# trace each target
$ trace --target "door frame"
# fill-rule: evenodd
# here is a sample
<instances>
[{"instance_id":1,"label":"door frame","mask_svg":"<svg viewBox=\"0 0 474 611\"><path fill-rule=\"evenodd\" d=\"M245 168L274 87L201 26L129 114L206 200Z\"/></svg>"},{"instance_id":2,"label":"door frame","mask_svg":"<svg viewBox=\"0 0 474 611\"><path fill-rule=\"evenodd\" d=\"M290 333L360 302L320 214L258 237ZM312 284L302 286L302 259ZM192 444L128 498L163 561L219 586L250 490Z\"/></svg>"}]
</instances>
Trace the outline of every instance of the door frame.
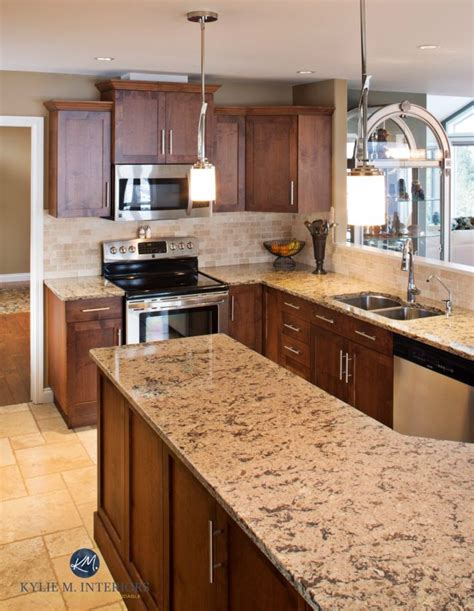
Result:
<instances>
[{"instance_id":1,"label":"door frame","mask_svg":"<svg viewBox=\"0 0 474 611\"><path fill-rule=\"evenodd\" d=\"M43 264L43 224L44 154L44 118L35 116L0 116L0 127L16 127L29 128L31 137L30 192L30 312L30 391L32 403L44 403L52 400L52 391L44 387L44 303L43 280L44 275Z\"/></svg>"}]
</instances>

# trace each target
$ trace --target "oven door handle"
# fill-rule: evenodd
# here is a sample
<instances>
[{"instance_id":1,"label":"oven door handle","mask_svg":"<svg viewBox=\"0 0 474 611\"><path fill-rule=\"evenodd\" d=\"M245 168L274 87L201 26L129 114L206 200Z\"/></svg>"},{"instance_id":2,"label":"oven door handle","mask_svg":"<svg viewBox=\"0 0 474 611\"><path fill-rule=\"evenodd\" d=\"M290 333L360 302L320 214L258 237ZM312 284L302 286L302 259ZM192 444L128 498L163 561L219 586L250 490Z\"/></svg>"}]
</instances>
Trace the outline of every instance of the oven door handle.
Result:
<instances>
[{"instance_id":1,"label":"oven door handle","mask_svg":"<svg viewBox=\"0 0 474 611\"><path fill-rule=\"evenodd\" d=\"M154 301L152 303L142 302L136 303L130 302L126 305L128 310L141 313L146 312L169 310L185 309L191 306L198 307L206 307L210 305L218 305L224 303L228 298L228 292L224 293L218 293L214 295L200 296L193 295L192 297L183 296L182 298L165 298Z\"/></svg>"}]
</instances>

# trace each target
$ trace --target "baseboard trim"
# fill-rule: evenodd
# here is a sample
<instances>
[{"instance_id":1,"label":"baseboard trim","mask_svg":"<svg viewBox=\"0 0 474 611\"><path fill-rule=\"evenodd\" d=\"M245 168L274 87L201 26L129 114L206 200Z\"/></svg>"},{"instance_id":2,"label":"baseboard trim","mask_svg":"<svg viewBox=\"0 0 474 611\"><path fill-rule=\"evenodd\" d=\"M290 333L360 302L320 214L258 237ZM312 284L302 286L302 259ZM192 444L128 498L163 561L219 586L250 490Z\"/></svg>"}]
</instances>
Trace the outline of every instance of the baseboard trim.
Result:
<instances>
[{"instance_id":1,"label":"baseboard trim","mask_svg":"<svg viewBox=\"0 0 474 611\"><path fill-rule=\"evenodd\" d=\"M51 388L47 387L48 388L43 388L43 390L40 396L38 401L32 403L41 404L48 403L52 403L54 400L53 392Z\"/></svg>"},{"instance_id":2,"label":"baseboard trim","mask_svg":"<svg viewBox=\"0 0 474 611\"><path fill-rule=\"evenodd\" d=\"M21 282L25 282L30 280L30 273L18 273L16 274L0 274L0 283Z\"/></svg>"}]
</instances>

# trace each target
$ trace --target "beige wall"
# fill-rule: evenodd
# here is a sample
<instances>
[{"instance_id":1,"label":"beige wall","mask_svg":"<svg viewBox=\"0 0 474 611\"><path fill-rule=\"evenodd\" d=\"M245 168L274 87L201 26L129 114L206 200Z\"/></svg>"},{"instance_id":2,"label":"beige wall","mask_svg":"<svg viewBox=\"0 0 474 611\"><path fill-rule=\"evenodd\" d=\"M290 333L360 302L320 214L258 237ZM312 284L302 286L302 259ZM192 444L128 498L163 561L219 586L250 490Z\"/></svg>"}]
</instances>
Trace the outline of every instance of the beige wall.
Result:
<instances>
[{"instance_id":1,"label":"beige wall","mask_svg":"<svg viewBox=\"0 0 474 611\"><path fill-rule=\"evenodd\" d=\"M30 129L18 127L0 127L0 275L8 274L29 273L30 208Z\"/></svg>"}]
</instances>

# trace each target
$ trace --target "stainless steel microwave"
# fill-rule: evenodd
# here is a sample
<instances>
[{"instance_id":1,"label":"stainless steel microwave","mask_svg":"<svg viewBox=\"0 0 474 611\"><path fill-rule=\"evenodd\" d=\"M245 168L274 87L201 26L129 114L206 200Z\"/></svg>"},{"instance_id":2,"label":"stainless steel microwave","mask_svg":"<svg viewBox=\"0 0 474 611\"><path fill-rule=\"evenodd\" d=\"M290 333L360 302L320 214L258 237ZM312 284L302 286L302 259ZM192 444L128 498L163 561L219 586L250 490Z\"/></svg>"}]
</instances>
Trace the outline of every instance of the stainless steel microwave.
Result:
<instances>
[{"instance_id":1,"label":"stainless steel microwave","mask_svg":"<svg viewBox=\"0 0 474 611\"><path fill-rule=\"evenodd\" d=\"M147 221L209 216L212 210L212 202L192 202L189 198L189 175L190 165L121 165L115 165L114 198L114 211L113 216L115 221Z\"/></svg>"}]
</instances>

